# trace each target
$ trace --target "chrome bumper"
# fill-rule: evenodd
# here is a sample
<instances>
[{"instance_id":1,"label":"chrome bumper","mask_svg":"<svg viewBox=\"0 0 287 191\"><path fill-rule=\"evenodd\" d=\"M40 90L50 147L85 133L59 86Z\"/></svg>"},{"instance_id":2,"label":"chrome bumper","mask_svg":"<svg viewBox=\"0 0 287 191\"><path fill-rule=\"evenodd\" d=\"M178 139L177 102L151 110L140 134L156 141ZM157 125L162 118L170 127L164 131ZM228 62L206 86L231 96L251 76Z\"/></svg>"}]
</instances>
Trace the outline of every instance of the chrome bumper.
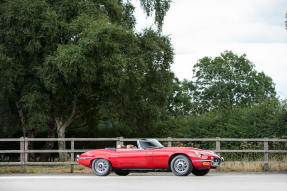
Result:
<instances>
[{"instance_id":1,"label":"chrome bumper","mask_svg":"<svg viewBox=\"0 0 287 191\"><path fill-rule=\"evenodd\" d=\"M212 163L211 167L217 168L216 167L220 166L221 163L224 162L224 158L223 157L217 158L211 157L211 161Z\"/></svg>"},{"instance_id":2,"label":"chrome bumper","mask_svg":"<svg viewBox=\"0 0 287 191\"><path fill-rule=\"evenodd\" d=\"M80 157L80 155L76 155L76 159L78 160L83 159L91 159L93 157Z\"/></svg>"}]
</instances>

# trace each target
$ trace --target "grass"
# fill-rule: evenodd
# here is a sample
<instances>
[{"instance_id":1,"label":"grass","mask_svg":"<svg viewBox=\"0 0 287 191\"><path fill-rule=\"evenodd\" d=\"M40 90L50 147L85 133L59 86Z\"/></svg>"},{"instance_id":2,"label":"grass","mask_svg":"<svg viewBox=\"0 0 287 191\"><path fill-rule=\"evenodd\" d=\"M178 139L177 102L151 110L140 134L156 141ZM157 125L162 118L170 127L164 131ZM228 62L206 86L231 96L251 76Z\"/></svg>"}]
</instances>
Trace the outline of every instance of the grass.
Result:
<instances>
[{"instance_id":1,"label":"grass","mask_svg":"<svg viewBox=\"0 0 287 191\"><path fill-rule=\"evenodd\" d=\"M223 163L221 166L219 171L224 172L264 172L264 164L257 164L231 163ZM269 164L269 171L267 172L287 172L287 163L284 163L280 164Z\"/></svg>"},{"instance_id":2,"label":"grass","mask_svg":"<svg viewBox=\"0 0 287 191\"><path fill-rule=\"evenodd\" d=\"M58 166L58 165L56 166L27 166L27 173L30 174L61 174L70 173L70 165L64 165ZM14 174L23 173L21 167L22 166L0 166L0 174ZM91 169L78 165L74 165L74 173L88 174L92 173Z\"/></svg>"},{"instance_id":3,"label":"grass","mask_svg":"<svg viewBox=\"0 0 287 191\"><path fill-rule=\"evenodd\" d=\"M223 163L220 168L219 170L213 169L212 172L264 172L263 164L253 164L233 163L235 164L229 163ZM61 174L70 173L70 166L68 165L65 165L61 166L28 166L27 169L27 174ZM0 166L0 174L18 174L22 173L21 168L20 166ZM267 172L287 172L287 163L283 164L270 164L269 167L269 171ZM78 165L74 165L74 173L77 174L91 174L92 172L90 168L88 168Z\"/></svg>"}]
</instances>

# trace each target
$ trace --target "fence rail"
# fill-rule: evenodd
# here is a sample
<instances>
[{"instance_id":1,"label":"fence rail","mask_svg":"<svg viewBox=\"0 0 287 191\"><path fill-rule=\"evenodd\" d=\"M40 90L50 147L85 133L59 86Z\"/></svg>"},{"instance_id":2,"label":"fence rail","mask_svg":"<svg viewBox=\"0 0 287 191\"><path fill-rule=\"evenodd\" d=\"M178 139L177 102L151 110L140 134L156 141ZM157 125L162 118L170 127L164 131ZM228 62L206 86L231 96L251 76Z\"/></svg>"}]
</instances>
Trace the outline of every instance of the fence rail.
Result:
<instances>
[{"instance_id":1,"label":"fence rail","mask_svg":"<svg viewBox=\"0 0 287 191\"><path fill-rule=\"evenodd\" d=\"M115 141L115 146L120 144L121 145L125 142L129 142L138 140L138 138L125 138L121 137L111 138L26 138L23 137L19 138L8 138L0 139L0 142L19 142L20 146L20 150L0 150L0 154L20 153L20 162L1 162L0 160L0 165L20 165L23 172L26 172L26 167L29 165L71 165L71 174L74 170L74 165L77 165L74 154L77 153L85 152L92 149L75 149L75 142L88 141L93 141L97 142L104 141ZM158 138L159 141L167 142L167 146L171 147L173 142L215 142L215 148L211 148L210 150L214 150L216 152L220 155L220 153L264 153L264 161L228 161L225 163L245 163L264 164L264 170L269 170L269 164L276 164L287 163L287 161L269 161L269 153L287 153L287 148L284 150L269 150L269 142L287 142L287 139L263 138L218 138L220 137L212 138L173 138L169 137L167 138ZM28 153L70 153L70 160L66 162L28 162ZM34 142L36 141L40 142L47 141L61 141L70 142L70 149L62 150L29 150L28 147L29 142ZM225 150L221 149L221 142L229 142L263 142L264 147L263 150L254 150L250 149L240 150Z\"/></svg>"}]
</instances>

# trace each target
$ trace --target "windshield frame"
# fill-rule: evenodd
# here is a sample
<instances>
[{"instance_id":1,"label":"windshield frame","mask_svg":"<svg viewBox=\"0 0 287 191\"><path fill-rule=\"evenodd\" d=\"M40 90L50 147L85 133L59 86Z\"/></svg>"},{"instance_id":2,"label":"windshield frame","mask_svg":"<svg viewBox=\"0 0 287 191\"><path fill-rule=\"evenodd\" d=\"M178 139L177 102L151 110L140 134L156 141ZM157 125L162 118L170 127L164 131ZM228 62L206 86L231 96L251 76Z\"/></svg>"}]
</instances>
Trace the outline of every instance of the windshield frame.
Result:
<instances>
[{"instance_id":1,"label":"windshield frame","mask_svg":"<svg viewBox=\"0 0 287 191\"><path fill-rule=\"evenodd\" d=\"M157 140L155 139L141 139L137 141L138 148L143 150L156 149L160 149L165 147ZM153 143L154 147L150 146L148 148L146 144L143 143L151 143L151 146Z\"/></svg>"}]
</instances>

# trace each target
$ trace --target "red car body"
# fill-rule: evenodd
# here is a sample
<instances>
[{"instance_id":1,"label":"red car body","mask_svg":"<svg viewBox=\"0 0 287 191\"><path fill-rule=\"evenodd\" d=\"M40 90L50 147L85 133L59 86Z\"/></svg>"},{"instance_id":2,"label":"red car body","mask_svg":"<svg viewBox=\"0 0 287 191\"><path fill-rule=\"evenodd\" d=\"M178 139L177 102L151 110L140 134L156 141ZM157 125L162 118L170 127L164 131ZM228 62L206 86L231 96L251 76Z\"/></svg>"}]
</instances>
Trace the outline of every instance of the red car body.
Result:
<instances>
[{"instance_id":1,"label":"red car body","mask_svg":"<svg viewBox=\"0 0 287 191\"><path fill-rule=\"evenodd\" d=\"M187 157L192 162L193 169L202 170L206 170L212 168L217 168L224 159L220 157L213 152L194 148L182 147L161 147L163 148L139 149L115 149L109 148L92 150L84 153L77 157L78 163L84 166L91 168L92 166L92 161L96 159L105 159L109 161L113 169L145 170L158 169L166 170L170 170L170 165L173 158L179 155L183 155Z\"/></svg>"}]
</instances>

